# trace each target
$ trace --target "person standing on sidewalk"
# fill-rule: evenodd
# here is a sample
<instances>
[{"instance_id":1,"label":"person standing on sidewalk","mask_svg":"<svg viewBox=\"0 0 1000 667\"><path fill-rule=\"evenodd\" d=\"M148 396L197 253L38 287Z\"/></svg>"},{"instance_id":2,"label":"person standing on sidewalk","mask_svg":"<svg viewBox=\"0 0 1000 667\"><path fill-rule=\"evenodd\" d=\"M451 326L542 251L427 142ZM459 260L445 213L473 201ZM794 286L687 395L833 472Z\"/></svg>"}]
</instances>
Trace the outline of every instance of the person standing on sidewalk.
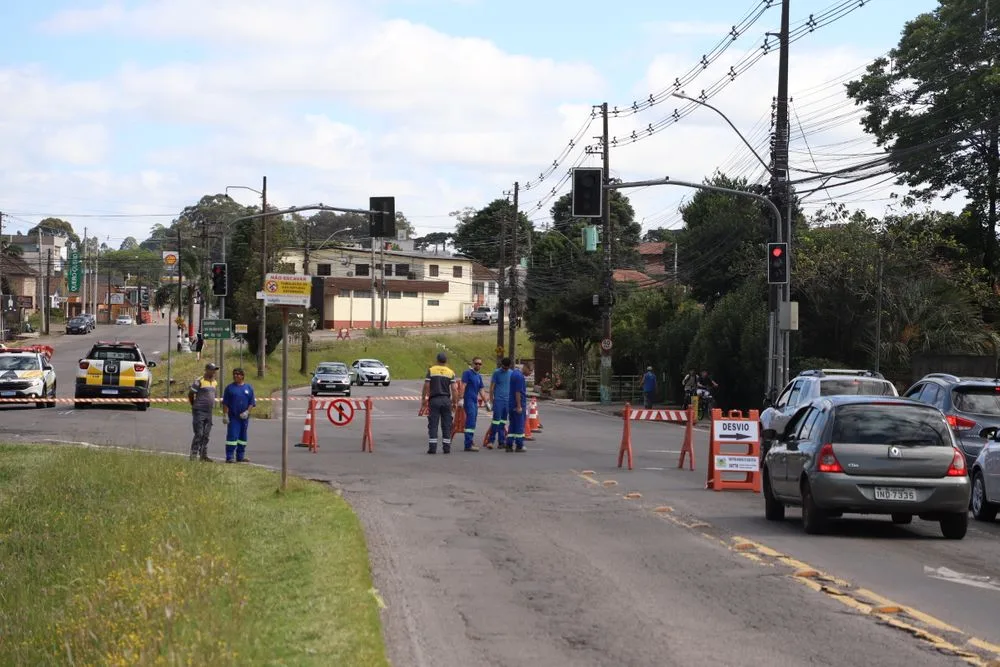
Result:
<instances>
[{"instance_id":1,"label":"person standing on sidewalk","mask_svg":"<svg viewBox=\"0 0 1000 667\"><path fill-rule=\"evenodd\" d=\"M256 405L253 387L245 382L245 374L243 368L235 368L233 372L233 382L225 388L222 401L223 423L227 425L226 444L226 463L233 463L235 454L235 462L249 462L245 455L247 443L249 419L252 410Z\"/></svg>"},{"instance_id":2,"label":"person standing on sidewalk","mask_svg":"<svg viewBox=\"0 0 1000 667\"><path fill-rule=\"evenodd\" d=\"M645 409L652 409L656 396L656 391L657 381L652 366L648 366L642 380L642 388L644 399L644 405Z\"/></svg>"},{"instance_id":3,"label":"person standing on sidewalk","mask_svg":"<svg viewBox=\"0 0 1000 667\"><path fill-rule=\"evenodd\" d=\"M491 379L489 399L493 406L491 428L485 445L487 449L492 449L495 441L498 449L505 446L505 433L509 416L509 394L511 371L511 358L504 357L501 361L500 367L493 372Z\"/></svg>"},{"instance_id":4,"label":"person standing on sidewalk","mask_svg":"<svg viewBox=\"0 0 1000 667\"><path fill-rule=\"evenodd\" d=\"M481 358L477 357L472 360L472 367L464 371L461 379L464 389L463 404L466 420L464 435L464 451L479 451L479 447L474 444L475 434L477 423L479 400L485 398L484 382L481 373L481 369L483 362Z\"/></svg>"},{"instance_id":5,"label":"person standing on sidewalk","mask_svg":"<svg viewBox=\"0 0 1000 667\"><path fill-rule=\"evenodd\" d=\"M443 351L437 354L437 364L430 367L427 372L422 391L422 402L428 413L428 454L436 454L438 442L438 429L440 424L443 454L449 454L451 450L451 434L453 423L453 411L457 408L458 398L455 372L446 366L447 356Z\"/></svg>"},{"instance_id":6,"label":"person standing on sidewalk","mask_svg":"<svg viewBox=\"0 0 1000 667\"><path fill-rule=\"evenodd\" d=\"M527 398L527 383L520 364L517 364L510 373L509 390L509 429L506 444L506 451L525 452L524 445Z\"/></svg>"},{"instance_id":7,"label":"person standing on sidewalk","mask_svg":"<svg viewBox=\"0 0 1000 667\"><path fill-rule=\"evenodd\" d=\"M207 451L212 425L212 417L216 399L218 382L215 378L215 373L218 368L214 363L208 363L205 367L204 375L196 379L190 386L188 392L188 399L192 409L193 427L194 434L191 446L190 460L212 461L208 456Z\"/></svg>"}]
</instances>

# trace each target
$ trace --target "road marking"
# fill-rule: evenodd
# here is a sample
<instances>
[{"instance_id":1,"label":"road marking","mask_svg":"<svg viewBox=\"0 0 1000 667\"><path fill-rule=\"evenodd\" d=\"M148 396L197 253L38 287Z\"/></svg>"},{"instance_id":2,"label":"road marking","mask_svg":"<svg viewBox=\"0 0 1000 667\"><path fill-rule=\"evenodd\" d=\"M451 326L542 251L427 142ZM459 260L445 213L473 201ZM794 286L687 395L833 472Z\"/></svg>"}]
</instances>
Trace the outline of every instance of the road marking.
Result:
<instances>
[{"instance_id":1,"label":"road marking","mask_svg":"<svg viewBox=\"0 0 1000 667\"><path fill-rule=\"evenodd\" d=\"M678 450L657 450L653 449L655 450L647 450L648 453L657 453L674 454L678 454L682 453Z\"/></svg>"},{"instance_id":2,"label":"road marking","mask_svg":"<svg viewBox=\"0 0 1000 667\"><path fill-rule=\"evenodd\" d=\"M772 567L778 564L790 568L787 577L816 592L821 593L862 615L870 617L888 626L906 633L932 646L938 651L956 656L968 664L983 667L1000 664L1000 646L969 635L957 628L924 612L895 602L866 588L856 587L846 580L832 576L799 560L752 540L733 535L728 542L706 530L698 530L699 535L710 541L716 542L758 565ZM932 577L979 587L1000 588L990 577L961 574L945 568L930 568L925 566L925 573ZM699 520L685 521L660 506L652 509L640 503L643 511L651 511L660 518L680 527L690 529L714 529L710 524ZM591 476L573 472L593 485L603 485L601 481Z\"/></svg>"},{"instance_id":3,"label":"road marking","mask_svg":"<svg viewBox=\"0 0 1000 667\"><path fill-rule=\"evenodd\" d=\"M640 470L659 471L663 471L666 469L662 467L644 467L639 469L642 469Z\"/></svg>"},{"instance_id":4,"label":"road marking","mask_svg":"<svg viewBox=\"0 0 1000 667\"><path fill-rule=\"evenodd\" d=\"M928 577L940 580L989 590L1000 591L1000 586L989 576L965 574L950 569L946 567L932 568L928 566L924 566L923 570Z\"/></svg>"}]
</instances>

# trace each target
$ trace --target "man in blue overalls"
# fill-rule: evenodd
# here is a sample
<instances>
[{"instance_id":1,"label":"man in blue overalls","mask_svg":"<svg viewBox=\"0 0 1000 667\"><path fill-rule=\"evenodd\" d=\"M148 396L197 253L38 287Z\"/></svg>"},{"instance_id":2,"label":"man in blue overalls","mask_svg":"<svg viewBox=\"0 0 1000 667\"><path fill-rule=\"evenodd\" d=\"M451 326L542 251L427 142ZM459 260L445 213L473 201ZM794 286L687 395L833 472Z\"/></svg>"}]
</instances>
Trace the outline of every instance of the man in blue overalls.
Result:
<instances>
[{"instance_id":1,"label":"man in blue overalls","mask_svg":"<svg viewBox=\"0 0 1000 667\"><path fill-rule=\"evenodd\" d=\"M231 463L238 462L249 462L245 455L248 435L248 428L250 412L255 405L255 396L252 386L245 383L245 375L243 369L237 367L233 372L233 382L225 388L222 401L223 421L227 426L226 445L226 462Z\"/></svg>"},{"instance_id":2,"label":"man in blue overalls","mask_svg":"<svg viewBox=\"0 0 1000 667\"><path fill-rule=\"evenodd\" d=\"M511 371L509 389L509 429L506 444L506 451L524 452L524 447L526 412L526 394L527 390L526 379L519 364Z\"/></svg>"},{"instance_id":3,"label":"man in blue overalls","mask_svg":"<svg viewBox=\"0 0 1000 667\"><path fill-rule=\"evenodd\" d=\"M474 443L478 412L478 403L480 398L484 398L484 383L481 373L482 359L477 357L472 360L472 367L463 372L461 379L464 388L463 405L465 416L465 427L464 434L465 438L464 451L480 451Z\"/></svg>"},{"instance_id":4,"label":"man in blue overalls","mask_svg":"<svg viewBox=\"0 0 1000 667\"><path fill-rule=\"evenodd\" d=\"M509 392L511 373L511 358L504 357L501 361L501 365L492 373L490 388L490 400L493 406L493 412L490 432L485 446L489 449L493 449L493 443L496 442L497 448L503 448L505 444L505 435L509 411Z\"/></svg>"}]
</instances>

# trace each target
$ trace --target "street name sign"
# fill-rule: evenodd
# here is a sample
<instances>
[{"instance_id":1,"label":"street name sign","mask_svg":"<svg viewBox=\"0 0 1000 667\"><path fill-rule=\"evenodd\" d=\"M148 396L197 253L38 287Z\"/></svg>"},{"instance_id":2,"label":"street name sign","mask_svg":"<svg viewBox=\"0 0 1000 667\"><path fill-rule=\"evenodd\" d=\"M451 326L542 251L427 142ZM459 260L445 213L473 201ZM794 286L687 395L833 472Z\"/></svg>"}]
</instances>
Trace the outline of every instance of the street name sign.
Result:
<instances>
[{"instance_id":1,"label":"street name sign","mask_svg":"<svg viewBox=\"0 0 1000 667\"><path fill-rule=\"evenodd\" d=\"M230 339L232 336L232 325L230 319L205 319L202 323L202 331L203 335L206 340L217 340Z\"/></svg>"}]
</instances>

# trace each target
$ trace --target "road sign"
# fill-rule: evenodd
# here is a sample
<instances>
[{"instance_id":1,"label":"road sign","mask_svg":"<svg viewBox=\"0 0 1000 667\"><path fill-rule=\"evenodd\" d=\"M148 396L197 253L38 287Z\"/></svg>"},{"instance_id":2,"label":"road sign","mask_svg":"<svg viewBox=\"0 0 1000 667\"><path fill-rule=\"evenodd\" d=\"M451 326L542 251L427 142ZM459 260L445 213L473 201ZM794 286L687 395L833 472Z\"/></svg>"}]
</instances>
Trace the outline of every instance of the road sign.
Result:
<instances>
[{"instance_id":1,"label":"road sign","mask_svg":"<svg viewBox=\"0 0 1000 667\"><path fill-rule=\"evenodd\" d=\"M334 399L331 403L327 410L327 415L332 424L339 427L349 425L353 419L354 413L353 403L349 400L343 399Z\"/></svg>"},{"instance_id":2,"label":"road sign","mask_svg":"<svg viewBox=\"0 0 1000 667\"><path fill-rule=\"evenodd\" d=\"M715 429L714 438L721 442L759 442L759 424L757 421L741 419L724 419L713 420L713 424Z\"/></svg>"},{"instance_id":3,"label":"road sign","mask_svg":"<svg viewBox=\"0 0 1000 667\"><path fill-rule=\"evenodd\" d=\"M607 352L611 352L613 345L613 341L609 338L603 338L600 344L602 351Z\"/></svg>"},{"instance_id":4,"label":"road sign","mask_svg":"<svg viewBox=\"0 0 1000 667\"><path fill-rule=\"evenodd\" d=\"M78 249L74 247L68 251L68 260L67 283L68 291L74 293L78 293L80 289L81 277L81 266L80 255Z\"/></svg>"},{"instance_id":5,"label":"road sign","mask_svg":"<svg viewBox=\"0 0 1000 667\"><path fill-rule=\"evenodd\" d=\"M248 334L248 324L235 324L235 334Z\"/></svg>"},{"instance_id":6,"label":"road sign","mask_svg":"<svg viewBox=\"0 0 1000 667\"><path fill-rule=\"evenodd\" d=\"M268 273L264 280L263 299L266 305L295 306L308 308L310 304L312 283L311 276L295 274L288 274Z\"/></svg>"},{"instance_id":7,"label":"road sign","mask_svg":"<svg viewBox=\"0 0 1000 667\"><path fill-rule=\"evenodd\" d=\"M175 273L177 269L179 261L179 253L176 251L163 251L162 253L164 265L167 273Z\"/></svg>"},{"instance_id":8,"label":"road sign","mask_svg":"<svg viewBox=\"0 0 1000 667\"><path fill-rule=\"evenodd\" d=\"M232 324L230 319L206 319L202 321L201 328L205 340L215 340L230 339L232 336Z\"/></svg>"},{"instance_id":9,"label":"road sign","mask_svg":"<svg viewBox=\"0 0 1000 667\"><path fill-rule=\"evenodd\" d=\"M723 472L757 472L759 469L759 459L755 456L731 455L716 455L714 458L715 468Z\"/></svg>"}]
</instances>

